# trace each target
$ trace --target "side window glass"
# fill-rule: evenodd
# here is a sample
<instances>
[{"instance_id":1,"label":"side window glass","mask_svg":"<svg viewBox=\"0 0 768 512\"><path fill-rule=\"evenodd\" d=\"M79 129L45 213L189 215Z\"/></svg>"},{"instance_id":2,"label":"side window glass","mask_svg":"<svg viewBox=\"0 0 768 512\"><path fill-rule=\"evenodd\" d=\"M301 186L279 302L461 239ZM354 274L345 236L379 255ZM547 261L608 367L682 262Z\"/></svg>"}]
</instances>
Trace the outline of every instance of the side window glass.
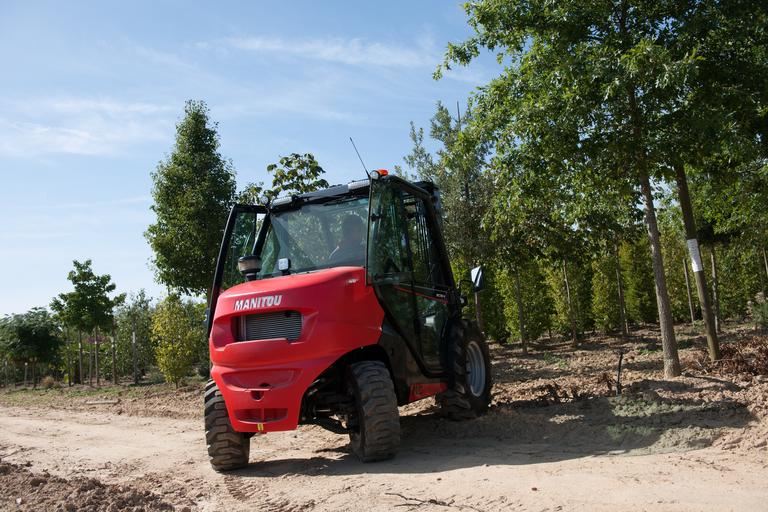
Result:
<instances>
[{"instance_id":1,"label":"side window glass","mask_svg":"<svg viewBox=\"0 0 768 512\"><path fill-rule=\"evenodd\" d=\"M367 262L369 284L381 284L391 282L398 282L411 279L412 266L408 257L407 242L403 227L400 199L400 188L392 186L388 183L374 180L371 185L371 196L369 213L368 234L369 243L368 247Z\"/></svg>"},{"instance_id":2,"label":"side window glass","mask_svg":"<svg viewBox=\"0 0 768 512\"><path fill-rule=\"evenodd\" d=\"M259 225L257 221L257 214L249 212L241 212L237 216L226 256L221 283L222 291L245 282L245 278L240 272L237 265L238 259L243 256L252 254Z\"/></svg>"},{"instance_id":3,"label":"side window glass","mask_svg":"<svg viewBox=\"0 0 768 512\"><path fill-rule=\"evenodd\" d=\"M436 245L436 237L440 236L439 232L429 219L423 199L415 196L408 195L404 196L404 207L407 231L411 249L414 278L417 282L445 285L445 281L439 252Z\"/></svg>"}]
</instances>

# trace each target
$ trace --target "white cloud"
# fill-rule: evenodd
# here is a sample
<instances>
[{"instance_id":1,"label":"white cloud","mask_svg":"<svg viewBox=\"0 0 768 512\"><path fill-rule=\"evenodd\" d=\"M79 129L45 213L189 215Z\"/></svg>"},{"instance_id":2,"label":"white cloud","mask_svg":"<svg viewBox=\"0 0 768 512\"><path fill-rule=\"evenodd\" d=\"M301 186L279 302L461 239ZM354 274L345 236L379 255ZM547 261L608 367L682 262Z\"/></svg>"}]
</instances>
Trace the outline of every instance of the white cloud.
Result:
<instances>
[{"instance_id":1,"label":"white cloud","mask_svg":"<svg viewBox=\"0 0 768 512\"><path fill-rule=\"evenodd\" d=\"M420 67L434 65L435 57L432 51L433 45L430 38L423 36L419 42L420 48L416 50L403 47L378 43L368 43L358 38L349 40L338 38L331 38L301 41L289 41L278 38L255 37L245 38L231 38L226 40L227 44L238 49L263 53L273 53L294 55L303 58L342 63L350 65L364 65L388 67Z\"/></svg>"},{"instance_id":2,"label":"white cloud","mask_svg":"<svg viewBox=\"0 0 768 512\"><path fill-rule=\"evenodd\" d=\"M11 112L16 119L0 118L0 154L20 158L31 158L53 154L75 154L88 155L109 154L118 152L136 143L151 140L162 140L168 137L168 120L164 119L169 107L144 103L122 103L110 100L51 99L45 100L3 102L6 115Z\"/></svg>"}]
</instances>

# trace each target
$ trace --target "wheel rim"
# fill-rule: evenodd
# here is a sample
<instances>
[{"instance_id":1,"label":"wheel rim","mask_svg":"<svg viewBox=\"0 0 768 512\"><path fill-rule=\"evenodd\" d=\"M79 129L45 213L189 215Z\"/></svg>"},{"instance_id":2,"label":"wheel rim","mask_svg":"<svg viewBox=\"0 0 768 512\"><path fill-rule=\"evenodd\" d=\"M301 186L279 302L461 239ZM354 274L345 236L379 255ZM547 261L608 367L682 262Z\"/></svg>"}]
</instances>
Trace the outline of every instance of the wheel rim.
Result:
<instances>
[{"instance_id":1,"label":"wheel rim","mask_svg":"<svg viewBox=\"0 0 768 512\"><path fill-rule=\"evenodd\" d=\"M486 377L486 370L482 351L479 345L476 341L471 341L467 347L466 360L466 368L468 385L471 391L474 396L479 396L483 393Z\"/></svg>"}]
</instances>

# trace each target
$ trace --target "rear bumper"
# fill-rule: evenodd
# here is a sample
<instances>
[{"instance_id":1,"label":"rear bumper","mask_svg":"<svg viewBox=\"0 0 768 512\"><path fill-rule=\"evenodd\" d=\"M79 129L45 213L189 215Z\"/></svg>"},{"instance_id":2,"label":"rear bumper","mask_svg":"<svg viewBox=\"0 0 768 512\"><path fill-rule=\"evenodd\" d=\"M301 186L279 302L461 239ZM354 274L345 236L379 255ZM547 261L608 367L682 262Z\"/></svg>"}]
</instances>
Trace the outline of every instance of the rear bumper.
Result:
<instances>
[{"instance_id":1,"label":"rear bumper","mask_svg":"<svg viewBox=\"0 0 768 512\"><path fill-rule=\"evenodd\" d=\"M298 424L302 398L310 384L329 366L337 359L336 355L323 357L266 367L246 367L230 368L223 366L214 365L211 373L223 396L234 430L242 432L264 432L294 430Z\"/></svg>"},{"instance_id":2,"label":"rear bumper","mask_svg":"<svg viewBox=\"0 0 768 512\"><path fill-rule=\"evenodd\" d=\"M224 292L218 299L210 339L210 352L213 365L211 373L223 396L234 430L242 432L263 432L293 430L298 426L302 398L312 382L327 368L347 353L361 347L378 343L384 314L372 288L366 287L364 269L343 267L313 273L245 283ZM303 319L300 336L292 341L285 338L239 341L236 327L239 316L285 310L298 311ZM261 297L273 298L266 302Z\"/></svg>"}]
</instances>

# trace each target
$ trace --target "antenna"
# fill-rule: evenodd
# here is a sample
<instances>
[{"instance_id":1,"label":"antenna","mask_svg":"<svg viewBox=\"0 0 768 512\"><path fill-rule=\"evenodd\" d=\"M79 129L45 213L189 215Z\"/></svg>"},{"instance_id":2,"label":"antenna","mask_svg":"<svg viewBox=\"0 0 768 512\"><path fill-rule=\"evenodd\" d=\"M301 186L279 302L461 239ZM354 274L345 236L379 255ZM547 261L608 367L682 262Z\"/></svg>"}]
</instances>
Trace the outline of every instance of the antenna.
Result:
<instances>
[{"instance_id":1,"label":"antenna","mask_svg":"<svg viewBox=\"0 0 768 512\"><path fill-rule=\"evenodd\" d=\"M353 145L353 147L355 150L359 158L369 179L370 179L370 174L367 170L367 169L360 155L352 138L350 136L350 140Z\"/></svg>"}]
</instances>

